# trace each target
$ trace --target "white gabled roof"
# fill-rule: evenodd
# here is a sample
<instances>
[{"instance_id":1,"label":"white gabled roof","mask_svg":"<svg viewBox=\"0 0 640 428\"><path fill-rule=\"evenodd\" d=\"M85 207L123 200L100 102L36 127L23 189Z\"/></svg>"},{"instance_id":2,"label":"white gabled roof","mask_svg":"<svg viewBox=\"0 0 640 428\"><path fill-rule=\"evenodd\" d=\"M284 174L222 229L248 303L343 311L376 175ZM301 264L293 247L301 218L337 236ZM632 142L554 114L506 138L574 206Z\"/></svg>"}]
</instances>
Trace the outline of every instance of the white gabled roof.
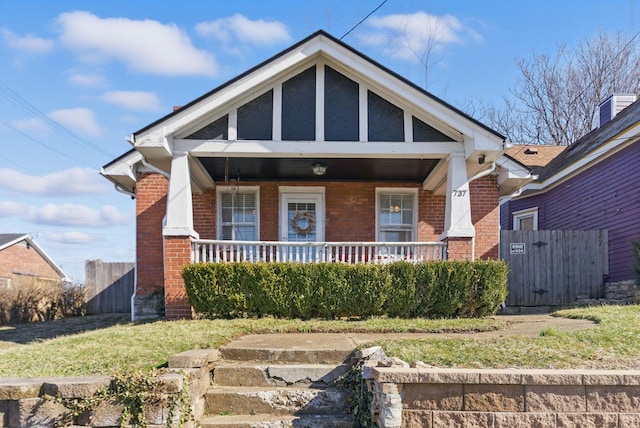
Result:
<instances>
[{"instance_id":1,"label":"white gabled roof","mask_svg":"<svg viewBox=\"0 0 640 428\"><path fill-rule=\"evenodd\" d=\"M381 96L412 106L429 117L429 125L434 125L459 141L463 135L478 142L489 140L490 151L497 143L501 145L505 137L440 99L325 32L318 31L300 42L166 116L134 133L132 140L137 147L145 144L144 140L153 145L161 145L164 138L177 136L182 129L200 121L205 117L215 117L218 110L241 99L246 101L266 90L278 80L300 71L320 59L331 66L336 65L349 77L379 91Z\"/></svg>"}]
</instances>

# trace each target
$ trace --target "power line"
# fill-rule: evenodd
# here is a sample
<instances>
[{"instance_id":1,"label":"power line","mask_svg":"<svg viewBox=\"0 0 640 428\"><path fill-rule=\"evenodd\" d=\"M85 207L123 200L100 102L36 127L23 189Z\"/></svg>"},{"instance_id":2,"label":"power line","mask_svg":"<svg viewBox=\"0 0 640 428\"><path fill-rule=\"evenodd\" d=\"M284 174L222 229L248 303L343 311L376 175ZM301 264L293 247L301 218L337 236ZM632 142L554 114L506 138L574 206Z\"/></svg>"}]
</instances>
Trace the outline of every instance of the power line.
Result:
<instances>
[{"instance_id":1,"label":"power line","mask_svg":"<svg viewBox=\"0 0 640 428\"><path fill-rule=\"evenodd\" d=\"M365 21L378 10L389 0L383 0L379 5L368 14L360 21L356 24L339 39L341 40L349 34Z\"/></svg>"},{"instance_id":2,"label":"power line","mask_svg":"<svg viewBox=\"0 0 640 428\"><path fill-rule=\"evenodd\" d=\"M0 81L0 95L14 104L22 110L43 122L52 129L66 137L75 143L81 145L86 146L110 158L116 157L114 155L104 150L100 147L86 140L67 128L44 113L36 107Z\"/></svg>"},{"instance_id":3,"label":"power line","mask_svg":"<svg viewBox=\"0 0 640 428\"><path fill-rule=\"evenodd\" d=\"M86 163L82 161L69 156L63 152L56 149L32 137L18 129L1 120L0 119L0 124L1 124L17 133L30 140L58 154L70 160L81 164L91 168L95 168L95 167Z\"/></svg>"}]
</instances>

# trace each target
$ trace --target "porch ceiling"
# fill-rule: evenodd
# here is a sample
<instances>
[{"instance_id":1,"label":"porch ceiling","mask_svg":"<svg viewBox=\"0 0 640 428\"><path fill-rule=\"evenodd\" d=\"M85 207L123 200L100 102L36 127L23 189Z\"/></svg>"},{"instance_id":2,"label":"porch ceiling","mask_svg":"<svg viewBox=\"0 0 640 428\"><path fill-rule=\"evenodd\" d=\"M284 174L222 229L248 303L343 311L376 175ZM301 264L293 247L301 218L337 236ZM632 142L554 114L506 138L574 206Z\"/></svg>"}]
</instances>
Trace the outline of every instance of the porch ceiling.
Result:
<instances>
[{"instance_id":1,"label":"porch ceiling","mask_svg":"<svg viewBox=\"0 0 640 428\"><path fill-rule=\"evenodd\" d=\"M391 159L369 158L224 158L215 158L210 157L198 159L214 181L225 181L225 171L228 171L228 179L239 179L243 181L375 181L420 183L429 175L440 159ZM311 166L316 163L321 163L327 166L326 174L320 176L313 174Z\"/></svg>"}]
</instances>

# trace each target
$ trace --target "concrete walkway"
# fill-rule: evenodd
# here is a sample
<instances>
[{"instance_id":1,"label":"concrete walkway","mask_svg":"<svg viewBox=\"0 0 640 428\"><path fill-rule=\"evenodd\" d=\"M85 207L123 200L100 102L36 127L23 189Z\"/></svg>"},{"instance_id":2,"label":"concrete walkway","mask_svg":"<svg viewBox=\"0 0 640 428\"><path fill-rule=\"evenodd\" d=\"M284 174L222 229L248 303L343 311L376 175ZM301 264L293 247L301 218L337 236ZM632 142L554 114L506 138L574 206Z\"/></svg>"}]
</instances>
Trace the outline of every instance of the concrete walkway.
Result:
<instances>
[{"instance_id":1,"label":"concrete walkway","mask_svg":"<svg viewBox=\"0 0 640 428\"><path fill-rule=\"evenodd\" d=\"M551 316L547 314L537 314L533 315L498 315L498 319L504 319L510 321L510 326L506 330L475 333L297 333L248 335L240 337L221 348L227 355L235 355L234 359L243 359L242 353L249 352L253 354L252 359L258 359L268 361L285 361L294 363L300 360L306 360L308 354L319 355L317 363L337 358L341 355L348 355L358 346L374 340L387 339L456 338L468 337L483 338L502 337L516 335L534 337L540 335L541 330L552 327L561 332L570 332L596 327L595 323L588 320L578 320Z\"/></svg>"}]
</instances>

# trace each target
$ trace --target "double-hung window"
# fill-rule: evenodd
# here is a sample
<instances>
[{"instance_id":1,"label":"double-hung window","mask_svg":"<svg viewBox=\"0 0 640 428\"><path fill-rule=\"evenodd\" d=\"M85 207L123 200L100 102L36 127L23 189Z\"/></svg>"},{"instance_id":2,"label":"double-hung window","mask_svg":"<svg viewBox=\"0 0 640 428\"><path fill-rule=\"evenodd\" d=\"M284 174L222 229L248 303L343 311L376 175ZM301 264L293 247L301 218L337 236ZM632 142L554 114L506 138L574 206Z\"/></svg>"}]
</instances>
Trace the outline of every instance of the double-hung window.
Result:
<instances>
[{"instance_id":1,"label":"double-hung window","mask_svg":"<svg viewBox=\"0 0 640 428\"><path fill-rule=\"evenodd\" d=\"M377 189L377 223L376 240L380 242L411 242L416 240L417 208L417 191L414 189Z\"/></svg>"},{"instance_id":2,"label":"double-hung window","mask_svg":"<svg viewBox=\"0 0 640 428\"><path fill-rule=\"evenodd\" d=\"M218 219L217 229L218 239L224 240L253 241L259 240L259 192L257 187L233 187L219 186L217 191Z\"/></svg>"}]
</instances>

